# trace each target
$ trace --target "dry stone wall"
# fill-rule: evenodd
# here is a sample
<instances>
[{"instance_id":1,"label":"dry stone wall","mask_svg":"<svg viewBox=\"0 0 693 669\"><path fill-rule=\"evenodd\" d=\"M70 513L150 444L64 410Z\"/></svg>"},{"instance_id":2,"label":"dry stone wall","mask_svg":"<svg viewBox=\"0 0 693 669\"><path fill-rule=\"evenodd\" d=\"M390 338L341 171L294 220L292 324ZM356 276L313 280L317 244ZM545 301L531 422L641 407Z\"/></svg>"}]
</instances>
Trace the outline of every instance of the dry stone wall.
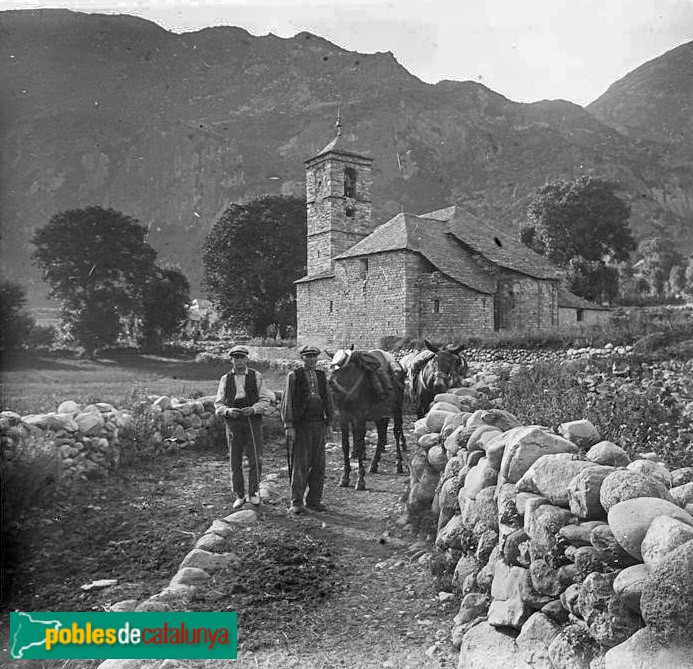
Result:
<instances>
[{"instance_id":1,"label":"dry stone wall","mask_svg":"<svg viewBox=\"0 0 693 669\"><path fill-rule=\"evenodd\" d=\"M411 457L408 519L430 512L437 521L436 550L421 559L442 567L461 603L451 631L454 645L460 649L458 669L500 667L519 669L652 669L693 667L693 467L670 471L650 453L632 461L619 445L602 440L593 424L579 418L563 423L556 434L543 426L525 425L499 406L499 377L483 372L464 380L465 385L437 397L428 414L414 425L419 447ZM497 408L476 410L481 388Z\"/></svg>"},{"instance_id":2,"label":"dry stone wall","mask_svg":"<svg viewBox=\"0 0 693 669\"><path fill-rule=\"evenodd\" d=\"M105 476L120 464L123 445L134 437L146 435L150 445L167 451L190 447L214 431L218 420L214 413L214 395L193 400L166 396L151 396L147 401L130 410L120 410L107 403L98 403L82 407L73 401L64 401L55 412L22 416L12 411L0 411L0 435L4 457L11 461L22 443L33 438L45 441L54 449L60 460L62 474L68 478L86 480L93 476ZM269 412L269 419L277 415L278 409L275 401Z\"/></svg>"}]
</instances>

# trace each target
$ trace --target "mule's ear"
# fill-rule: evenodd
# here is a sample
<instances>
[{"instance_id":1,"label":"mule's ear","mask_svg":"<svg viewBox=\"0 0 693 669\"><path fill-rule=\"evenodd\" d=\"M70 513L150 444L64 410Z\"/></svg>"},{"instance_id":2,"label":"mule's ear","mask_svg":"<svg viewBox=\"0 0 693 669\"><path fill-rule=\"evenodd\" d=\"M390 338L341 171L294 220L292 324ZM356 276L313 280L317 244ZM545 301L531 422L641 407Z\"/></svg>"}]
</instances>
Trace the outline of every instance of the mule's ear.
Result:
<instances>
[{"instance_id":1,"label":"mule's ear","mask_svg":"<svg viewBox=\"0 0 693 669\"><path fill-rule=\"evenodd\" d=\"M349 350L352 350L353 351L355 347L356 346L352 343Z\"/></svg>"},{"instance_id":2,"label":"mule's ear","mask_svg":"<svg viewBox=\"0 0 693 669\"><path fill-rule=\"evenodd\" d=\"M450 352L454 354L459 354L463 349L464 351L465 346L461 344L458 347L450 349Z\"/></svg>"},{"instance_id":3,"label":"mule's ear","mask_svg":"<svg viewBox=\"0 0 693 669\"><path fill-rule=\"evenodd\" d=\"M334 357L334 353L329 351L330 350L326 349L324 351L325 353L330 359Z\"/></svg>"},{"instance_id":4,"label":"mule's ear","mask_svg":"<svg viewBox=\"0 0 693 669\"><path fill-rule=\"evenodd\" d=\"M439 350L439 348L432 345L428 340L424 339L424 344L428 349L434 353L437 353Z\"/></svg>"}]
</instances>

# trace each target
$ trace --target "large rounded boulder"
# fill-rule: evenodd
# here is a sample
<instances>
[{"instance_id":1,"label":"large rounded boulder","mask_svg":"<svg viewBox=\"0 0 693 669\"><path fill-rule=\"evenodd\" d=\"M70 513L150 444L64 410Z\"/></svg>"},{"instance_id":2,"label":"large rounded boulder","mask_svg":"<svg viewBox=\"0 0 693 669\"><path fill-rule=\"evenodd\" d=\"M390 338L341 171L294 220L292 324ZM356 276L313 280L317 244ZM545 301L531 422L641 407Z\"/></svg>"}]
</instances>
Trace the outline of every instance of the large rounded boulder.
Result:
<instances>
[{"instance_id":1,"label":"large rounded boulder","mask_svg":"<svg viewBox=\"0 0 693 669\"><path fill-rule=\"evenodd\" d=\"M653 572L650 581L644 586L640 603L643 619L656 636L667 642L674 643L690 643L693 617L693 541L689 541L665 556Z\"/></svg>"},{"instance_id":2,"label":"large rounded boulder","mask_svg":"<svg viewBox=\"0 0 693 669\"><path fill-rule=\"evenodd\" d=\"M642 561L642 543L653 520L659 516L669 516L693 527L693 517L673 503L656 497L641 497L619 502L610 509L608 515L608 523L618 543L632 556Z\"/></svg>"},{"instance_id":3,"label":"large rounded boulder","mask_svg":"<svg viewBox=\"0 0 693 669\"><path fill-rule=\"evenodd\" d=\"M600 488L600 501L603 508L607 511L615 505L626 500L641 497L655 497L666 500L671 501L671 497L665 484L659 480L637 472L624 469L614 471L604 479Z\"/></svg>"}]
</instances>

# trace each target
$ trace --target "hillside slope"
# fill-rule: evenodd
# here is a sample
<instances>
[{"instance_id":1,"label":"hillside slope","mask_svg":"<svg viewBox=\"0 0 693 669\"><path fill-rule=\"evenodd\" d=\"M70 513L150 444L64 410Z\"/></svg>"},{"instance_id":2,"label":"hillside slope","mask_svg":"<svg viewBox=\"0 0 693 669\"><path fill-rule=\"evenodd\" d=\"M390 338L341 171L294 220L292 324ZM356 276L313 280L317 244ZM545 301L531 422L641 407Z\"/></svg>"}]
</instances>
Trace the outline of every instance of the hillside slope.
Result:
<instances>
[{"instance_id":1,"label":"hillside slope","mask_svg":"<svg viewBox=\"0 0 693 669\"><path fill-rule=\"evenodd\" d=\"M31 233L58 211L95 204L116 208L150 226L150 240L163 259L179 263L199 295L201 275L200 247L208 231L227 206L266 193L304 193L304 162L331 140L336 112L340 109L345 132L374 158L374 225L403 209L418 214L456 202L513 234L524 217L529 193L548 179L593 173L618 179L633 207L633 228L640 237L657 229L677 239L684 248L693 248L693 170L690 163L672 163L668 149L660 143L630 138L576 105L561 101L518 104L472 81L425 84L401 67L391 53L363 54L350 52L306 32L287 39L274 36L255 37L240 28L219 27L178 35L135 17L90 15L58 10L0 12L0 165L3 274L30 286L33 299L46 292L29 261Z\"/></svg>"}]
</instances>

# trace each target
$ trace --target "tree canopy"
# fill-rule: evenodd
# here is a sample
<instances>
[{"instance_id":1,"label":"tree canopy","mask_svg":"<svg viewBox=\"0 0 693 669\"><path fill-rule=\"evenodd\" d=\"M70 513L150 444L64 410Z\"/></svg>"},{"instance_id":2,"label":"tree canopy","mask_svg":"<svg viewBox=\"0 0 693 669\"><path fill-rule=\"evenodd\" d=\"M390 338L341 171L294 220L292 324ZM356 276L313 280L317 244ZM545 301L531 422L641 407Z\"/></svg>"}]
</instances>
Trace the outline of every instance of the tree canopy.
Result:
<instances>
[{"instance_id":1,"label":"tree canopy","mask_svg":"<svg viewBox=\"0 0 693 669\"><path fill-rule=\"evenodd\" d=\"M27 301L25 288L16 282L0 280L0 354L19 347L27 338L35 324L33 319L25 310Z\"/></svg>"},{"instance_id":2,"label":"tree canopy","mask_svg":"<svg viewBox=\"0 0 693 669\"><path fill-rule=\"evenodd\" d=\"M234 204L225 211L206 238L203 255L205 284L210 297L219 309L223 318L248 328L256 334L263 334L272 323L284 328L290 325L295 327L296 311L294 281L304 275L306 270L306 211L305 200L291 196L265 196L243 205Z\"/></svg>"},{"instance_id":3,"label":"tree canopy","mask_svg":"<svg viewBox=\"0 0 693 669\"><path fill-rule=\"evenodd\" d=\"M187 315L187 305L190 301L190 287L186 276L178 269L174 267L156 267L153 275L144 289L142 313L142 342L147 347L152 347L159 344L166 338L177 332Z\"/></svg>"},{"instance_id":4,"label":"tree canopy","mask_svg":"<svg viewBox=\"0 0 693 669\"><path fill-rule=\"evenodd\" d=\"M613 302L617 296L619 288L619 272L616 266L608 265L602 261L589 261L579 256L570 260L567 269L567 286L570 291L584 298L597 302Z\"/></svg>"},{"instance_id":5,"label":"tree canopy","mask_svg":"<svg viewBox=\"0 0 693 669\"><path fill-rule=\"evenodd\" d=\"M115 343L121 331L122 319L129 316L142 317L147 296L151 294L151 284L160 280L163 274L155 267L156 252L146 241L147 229L135 219L115 210L93 206L87 208L64 211L53 216L47 225L36 232L32 240L35 247L33 258L43 272L43 277L50 286L50 296L60 300L62 317L74 339L91 355L99 348Z\"/></svg>"},{"instance_id":6,"label":"tree canopy","mask_svg":"<svg viewBox=\"0 0 693 669\"><path fill-rule=\"evenodd\" d=\"M567 266L571 259L580 257L588 261L599 261L607 257L616 261L626 260L635 247L635 242L628 224L631 207L616 194L617 184L605 179L589 176L585 176L571 182L556 180L536 190L528 208L528 221L521 231L522 241L532 248L560 266Z\"/></svg>"},{"instance_id":7,"label":"tree canopy","mask_svg":"<svg viewBox=\"0 0 693 669\"><path fill-rule=\"evenodd\" d=\"M682 267L685 263L683 256L677 251L672 242L659 236L643 239L638 245L637 250L638 259L637 264L638 272L647 282L651 294L657 297L663 297L673 269L678 266ZM685 282L685 269L684 271L684 284Z\"/></svg>"},{"instance_id":8,"label":"tree canopy","mask_svg":"<svg viewBox=\"0 0 693 669\"><path fill-rule=\"evenodd\" d=\"M35 247L34 258L43 271L43 277L51 287L50 296L70 302L91 303L97 298L126 309L137 299L152 270L157 253L145 240L147 230L137 220L111 209L96 206L82 209L65 211L54 215L46 226L37 231L32 240Z\"/></svg>"}]
</instances>

